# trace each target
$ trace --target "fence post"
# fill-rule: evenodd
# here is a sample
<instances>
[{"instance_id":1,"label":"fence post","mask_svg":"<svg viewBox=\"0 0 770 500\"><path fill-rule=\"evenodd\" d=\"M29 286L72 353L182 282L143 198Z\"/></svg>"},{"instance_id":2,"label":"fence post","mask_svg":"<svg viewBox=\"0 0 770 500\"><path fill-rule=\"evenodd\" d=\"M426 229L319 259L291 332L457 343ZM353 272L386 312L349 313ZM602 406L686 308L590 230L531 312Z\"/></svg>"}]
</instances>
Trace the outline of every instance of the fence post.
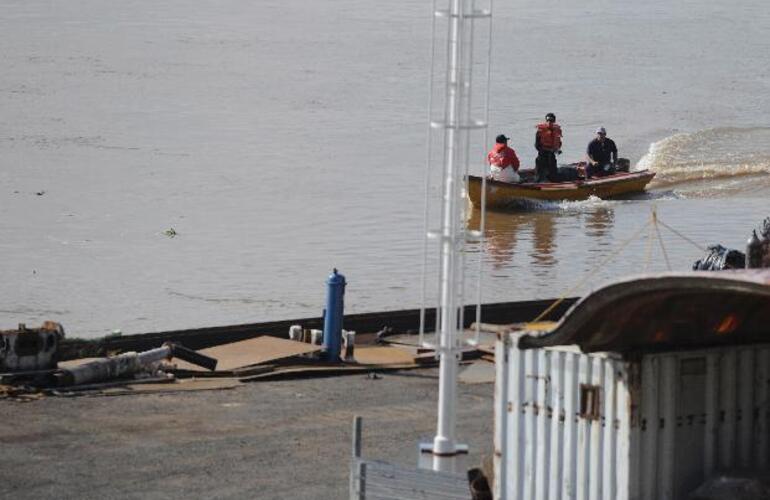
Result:
<instances>
[{"instance_id":1,"label":"fence post","mask_svg":"<svg viewBox=\"0 0 770 500\"><path fill-rule=\"evenodd\" d=\"M354 416L353 420L352 437L351 462L350 467L350 483L349 487L351 500L355 500L364 499L365 477L365 466L361 459L362 416Z\"/></svg>"}]
</instances>

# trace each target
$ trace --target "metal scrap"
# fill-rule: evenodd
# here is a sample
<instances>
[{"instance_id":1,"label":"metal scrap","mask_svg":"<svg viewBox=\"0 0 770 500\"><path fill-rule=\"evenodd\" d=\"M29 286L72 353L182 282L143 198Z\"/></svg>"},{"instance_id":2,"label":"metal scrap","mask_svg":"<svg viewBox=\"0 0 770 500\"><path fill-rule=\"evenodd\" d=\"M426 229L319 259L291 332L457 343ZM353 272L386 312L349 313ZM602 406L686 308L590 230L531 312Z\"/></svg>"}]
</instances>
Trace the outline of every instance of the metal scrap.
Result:
<instances>
[{"instance_id":1,"label":"metal scrap","mask_svg":"<svg viewBox=\"0 0 770 500\"><path fill-rule=\"evenodd\" d=\"M63 386L87 384L124 378L142 372L156 372L162 361L176 357L195 365L200 366L212 371L216 368L217 360L185 348L179 344L167 343L161 347L138 353L134 352L129 352L108 358L98 359L75 367L59 370L53 375L56 385Z\"/></svg>"}]
</instances>

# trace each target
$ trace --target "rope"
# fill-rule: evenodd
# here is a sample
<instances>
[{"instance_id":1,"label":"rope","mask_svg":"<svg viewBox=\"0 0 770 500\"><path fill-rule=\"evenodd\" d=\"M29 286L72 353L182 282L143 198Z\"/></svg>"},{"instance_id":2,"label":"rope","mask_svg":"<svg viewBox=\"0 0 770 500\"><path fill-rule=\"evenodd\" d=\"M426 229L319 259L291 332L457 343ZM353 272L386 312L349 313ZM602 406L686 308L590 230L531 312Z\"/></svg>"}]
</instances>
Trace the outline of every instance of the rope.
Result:
<instances>
[{"instance_id":1,"label":"rope","mask_svg":"<svg viewBox=\"0 0 770 500\"><path fill-rule=\"evenodd\" d=\"M583 285L589 279L595 277L594 273L604 266L624 249L630 242L634 240L649 226L653 219L650 219L642 226L630 237L626 240L614 251L592 269L579 281L563 294L560 298L555 301L531 322L535 323L540 321L569 296Z\"/></svg>"},{"instance_id":2,"label":"rope","mask_svg":"<svg viewBox=\"0 0 770 500\"><path fill-rule=\"evenodd\" d=\"M668 271L671 271L672 269L668 255L663 242L662 236L661 236L657 222L657 218L655 216L655 222L654 227L657 234L657 239L659 243L661 249L667 266Z\"/></svg>"},{"instance_id":3,"label":"rope","mask_svg":"<svg viewBox=\"0 0 770 500\"><path fill-rule=\"evenodd\" d=\"M646 271L650 263L654 244L653 240L657 240L661 249L668 271L672 270L671 263L658 225L663 226L677 236L691 244L700 250L705 248L662 221L658 218L656 208L653 207L650 219L628 239L624 241L621 245L606 258L589 271L580 281L573 286L532 321L537 322L541 320L546 316L569 296L583 285L589 278L593 277L595 272L606 264L628 245L628 244L639 236L645 228L648 228L648 241L645 253L644 270Z\"/></svg>"},{"instance_id":4,"label":"rope","mask_svg":"<svg viewBox=\"0 0 770 500\"><path fill-rule=\"evenodd\" d=\"M668 271L672 270L668 256L667 252L664 245L663 239L660 233L658 225L657 209L653 206L651 214L651 218L657 237L663 255L667 266Z\"/></svg>"},{"instance_id":5,"label":"rope","mask_svg":"<svg viewBox=\"0 0 770 500\"><path fill-rule=\"evenodd\" d=\"M647 244L645 252L645 257L643 271L647 272L649 265L651 261L652 254L653 242L655 237L652 226L649 226L648 230L647 239Z\"/></svg>"},{"instance_id":6,"label":"rope","mask_svg":"<svg viewBox=\"0 0 770 500\"><path fill-rule=\"evenodd\" d=\"M685 236L681 233L673 228L662 221L658 219L658 223L685 241L686 241L702 251L707 250L706 247L700 245L691 239Z\"/></svg>"}]
</instances>

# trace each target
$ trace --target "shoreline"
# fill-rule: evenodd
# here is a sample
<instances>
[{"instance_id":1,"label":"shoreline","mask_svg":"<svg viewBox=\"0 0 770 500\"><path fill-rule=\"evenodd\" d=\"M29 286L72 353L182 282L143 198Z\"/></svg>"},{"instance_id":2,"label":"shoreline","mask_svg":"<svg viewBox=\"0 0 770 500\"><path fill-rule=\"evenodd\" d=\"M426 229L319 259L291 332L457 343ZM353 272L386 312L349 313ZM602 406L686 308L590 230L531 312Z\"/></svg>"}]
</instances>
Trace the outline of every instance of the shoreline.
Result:
<instances>
[{"instance_id":1,"label":"shoreline","mask_svg":"<svg viewBox=\"0 0 770 500\"><path fill-rule=\"evenodd\" d=\"M74 338L65 337L60 346L59 360L63 361L80 358L105 356L109 353L148 350L170 341L177 342L190 349L196 350L264 335L287 338L289 326L297 324L305 328L323 328L323 317L306 318L221 326L142 333L120 336L108 336L96 339ZM406 309L394 311L351 314L344 317L344 329L355 331L360 335L370 336L387 327L398 333L418 333L420 318L420 309ZM556 299L546 299L482 304L482 321L504 324L530 321L552 304ZM558 320L579 298L565 298L544 320ZM469 327L475 320L475 305L467 305L465 309L465 328ZM428 308L426 312L426 331L430 331L435 323L435 308Z\"/></svg>"}]
</instances>

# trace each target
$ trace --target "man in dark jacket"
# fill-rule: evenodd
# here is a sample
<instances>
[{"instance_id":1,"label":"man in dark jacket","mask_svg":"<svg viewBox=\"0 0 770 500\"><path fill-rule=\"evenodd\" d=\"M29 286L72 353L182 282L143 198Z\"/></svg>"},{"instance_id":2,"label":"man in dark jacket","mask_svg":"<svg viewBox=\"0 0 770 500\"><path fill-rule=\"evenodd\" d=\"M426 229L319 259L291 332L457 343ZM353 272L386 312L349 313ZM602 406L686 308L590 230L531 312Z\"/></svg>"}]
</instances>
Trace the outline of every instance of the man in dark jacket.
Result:
<instances>
[{"instance_id":1,"label":"man in dark jacket","mask_svg":"<svg viewBox=\"0 0 770 500\"><path fill-rule=\"evenodd\" d=\"M587 177L601 177L615 173L618 154L617 148L613 140L606 137L606 131L604 127L599 127L596 131L596 138L589 143L587 149L587 156L588 164L586 170Z\"/></svg>"}]
</instances>

